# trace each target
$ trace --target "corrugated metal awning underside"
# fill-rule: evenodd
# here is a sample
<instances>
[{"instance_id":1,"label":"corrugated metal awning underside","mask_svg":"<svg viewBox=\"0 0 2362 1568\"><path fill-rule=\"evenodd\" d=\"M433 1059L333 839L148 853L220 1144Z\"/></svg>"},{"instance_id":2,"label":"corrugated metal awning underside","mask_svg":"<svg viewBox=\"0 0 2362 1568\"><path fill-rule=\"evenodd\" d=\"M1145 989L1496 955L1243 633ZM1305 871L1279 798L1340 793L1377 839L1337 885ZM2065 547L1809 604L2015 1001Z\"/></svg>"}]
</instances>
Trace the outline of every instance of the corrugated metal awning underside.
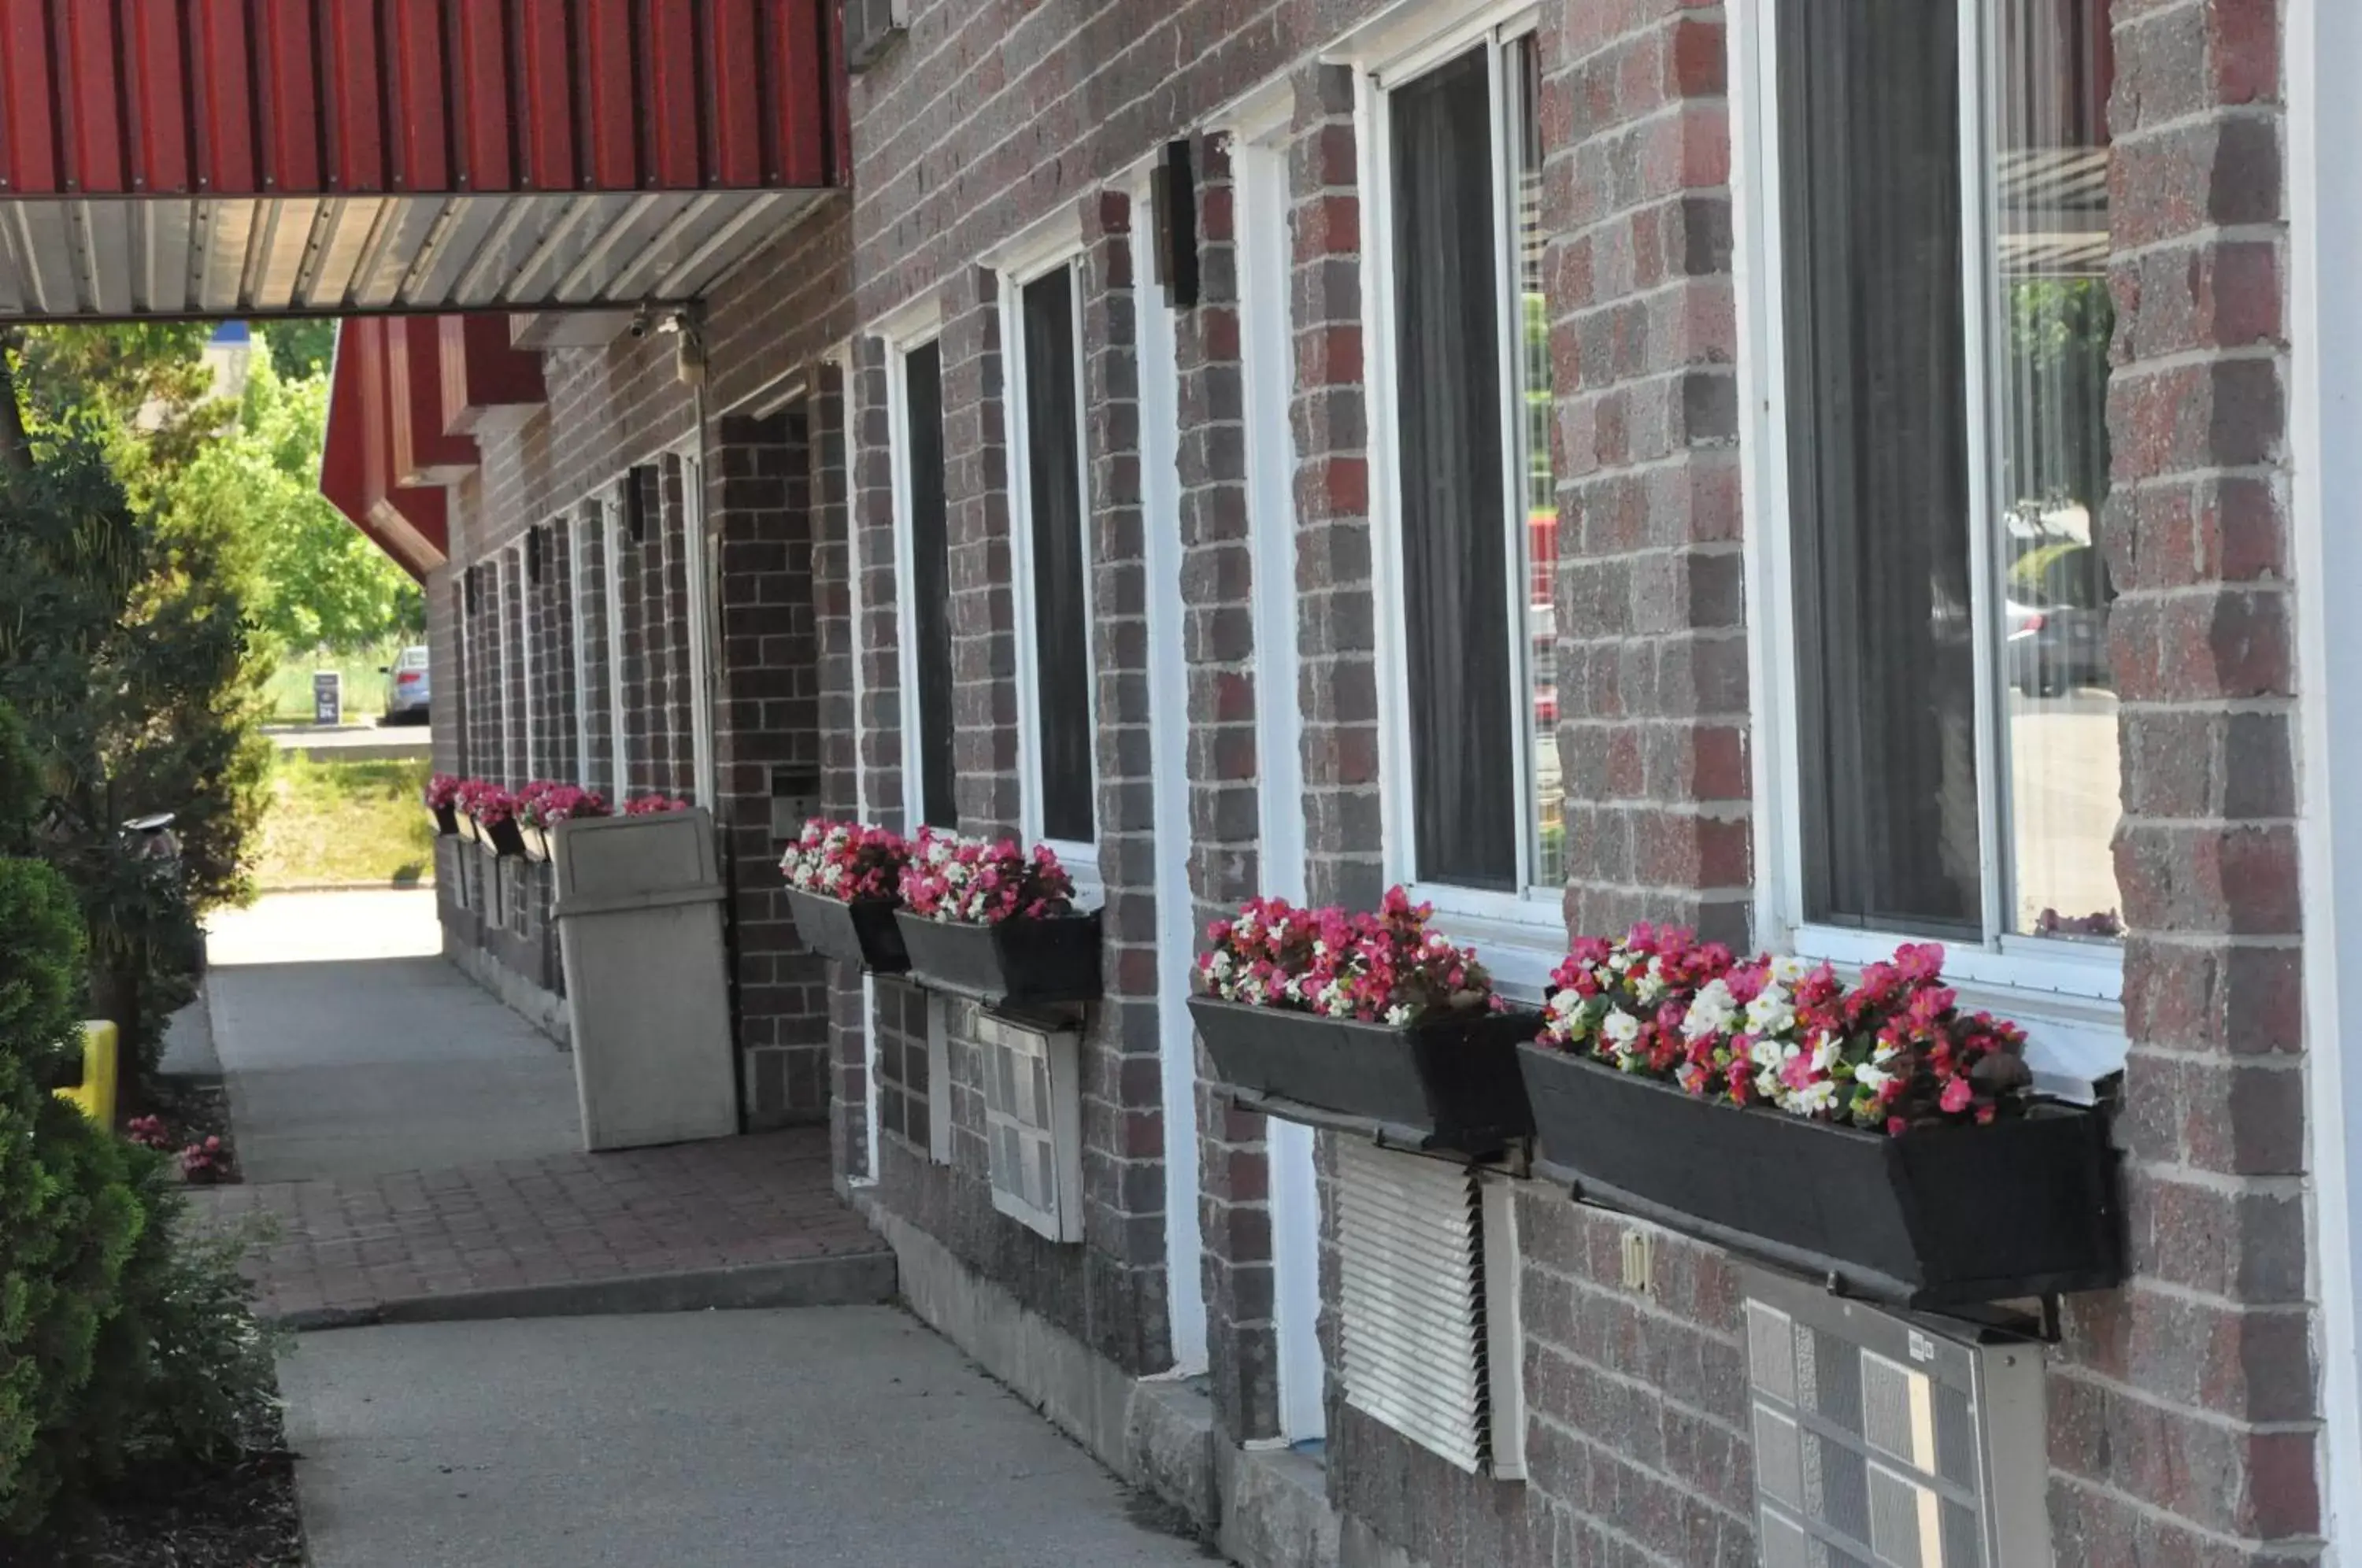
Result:
<instances>
[{"instance_id":1,"label":"corrugated metal awning underside","mask_svg":"<svg viewBox=\"0 0 2362 1568\"><path fill-rule=\"evenodd\" d=\"M221 316L579 308L690 301L820 196L818 191L733 191L245 198L0 198L0 316L48 320L165 316Z\"/></svg>"}]
</instances>

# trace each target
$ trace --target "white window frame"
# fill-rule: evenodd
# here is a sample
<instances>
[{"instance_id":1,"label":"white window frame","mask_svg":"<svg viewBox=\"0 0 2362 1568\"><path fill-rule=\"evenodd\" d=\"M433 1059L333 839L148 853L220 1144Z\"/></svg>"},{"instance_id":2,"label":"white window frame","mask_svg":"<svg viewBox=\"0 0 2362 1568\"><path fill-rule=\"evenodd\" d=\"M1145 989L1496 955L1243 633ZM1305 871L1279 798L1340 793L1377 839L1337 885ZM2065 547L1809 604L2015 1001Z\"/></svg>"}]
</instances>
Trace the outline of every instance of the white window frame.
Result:
<instances>
[{"instance_id":1,"label":"white window frame","mask_svg":"<svg viewBox=\"0 0 2362 1568\"><path fill-rule=\"evenodd\" d=\"M1093 515L1083 304L1087 275L1077 215L1068 212L1021 248L1000 253L997 272L1004 359L1010 502L1012 604L1016 631L1017 701L1021 834L1028 841L1047 843L1069 872L1082 903L1098 903L1105 898L1098 843L1048 838L1043 829L1038 650L1032 577L1032 525L1022 313L1023 288L1064 268L1069 271L1077 407L1076 458L1083 555L1084 617L1095 643ZM1094 834L1099 832L1096 647L1090 647L1092 668L1086 684L1087 723L1090 728Z\"/></svg>"},{"instance_id":2,"label":"white window frame","mask_svg":"<svg viewBox=\"0 0 2362 1568\"><path fill-rule=\"evenodd\" d=\"M587 700L590 669L586 634L589 622L585 611L586 548L584 536L588 524L579 505L565 517L568 574L568 610L571 641L571 663L576 717L577 772L584 787L590 787L593 776L591 712Z\"/></svg>"},{"instance_id":3,"label":"white window frame","mask_svg":"<svg viewBox=\"0 0 2362 1568\"><path fill-rule=\"evenodd\" d=\"M524 779L538 778L540 760L535 740L535 661L533 657L532 608L536 586L529 566L535 548L528 541L522 541L512 550L512 564L517 593L516 636L521 713L519 719L523 745Z\"/></svg>"},{"instance_id":4,"label":"white window frame","mask_svg":"<svg viewBox=\"0 0 2362 1568\"><path fill-rule=\"evenodd\" d=\"M1816 925L1805 919L1805 856L1801 822L1800 670L1797 657L1781 237L1776 42L1771 0L1735 0L1728 22L1744 540L1747 553L1750 687L1755 696L1753 784L1758 867L1755 907L1758 943L1771 949L1852 967L1891 955L1898 942L1924 939L1923 934ZM2078 1098L2125 1063L2121 947L2001 933L2004 807L1997 603L1989 600L1975 618L1979 795L1986 943L1947 942L1947 972L1967 1000L2017 1019L2029 1032L2028 1059L2041 1088ZM1986 282L1989 193L1974 156L1964 156L1962 282L1970 407L1970 517L1990 517L1988 444L1993 425L1984 380L1992 297ZM1993 60L1985 41L1982 2L1960 7L1963 146L1981 147ZM1993 580L1990 532L1971 528L1971 571L1988 594Z\"/></svg>"},{"instance_id":5,"label":"white window frame","mask_svg":"<svg viewBox=\"0 0 2362 1568\"><path fill-rule=\"evenodd\" d=\"M670 447L667 454L674 458L682 498L682 543L686 555L687 613L690 622L689 670L691 705L692 789L698 803L718 810L718 783L712 702L713 550L708 533L704 489L705 478L701 431Z\"/></svg>"},{"instance_id":6,"label":"white window frame","mask_svg":"<svg viewBox=\"0 0 2362 1568\"><path fill-rule=\"evenodd\" d=\"M895 580L899 587L897 609L899 711L905 828L914 836L925 821L925 783L922 740L918 632L911 585L915 581L915 543L911 504L908 356L932 344L940 344L943 318L940 296L930 292L877 325L874 330L885 358Z\"/></svg>"},{"instance_id":7,"label":"white window frame","mask_svg":"<svg viewBox=\"0 0 2362 1568\"><path fill-rule=\"evenodd\" d=\"M604 545L602 586L607 630L608 694L610 730L608 783L613 794L612 807L619 812L629 797L631 780L624 680L624 622L622 576L624 543L624 511L620 491L623 480L613 480L596 495Z\"/></svg>"},{"instance_id":8,"label":"white window frame","mask_svg":"<svg viewBox=\"0 0 2362 1568\"><path fill-rule=\"evenodd\" d=\"M1539 998L1566 951L1563 888L1526 887L1514 893L1423 880L1418 876L1407 665L1403 646L1404 591L1395 322L1390 101L1393 91L1481 44L1488 44L1496 212L1510 223L1517 198L1505 111L1507 101L1502 61L1507 46L1540 32L1540 7L1529 0L1505 5L1431 5L1389 17L1354 35L1330 56L1355 68L1357 143L1368 150L1362 172L1362 252L1367 263L1363 295L1372 523L1382 767L1381 806L1387 877L1437 910L1437 924L1456 940L1474 944L1503 992L1524 999ZM1522 500L1527 485L1518 466L1523 420L1515 370L1520 359L1523 314L1514 247L1502 247L1496 255L1496 319L1500 335L1506 494ZM1530 670L1530 530L1520 523L1515 531L1505 590L1512 598L1508 632L1516 645L1512 669ZM1519 754L1516 767L1519 878L1530 874L1536 832L1529 681L1519 688Z\"/></svg>"},{"instance_id":9,"label":"white window frame","mask_svg":"<svg viewBox=\"0 0 2362 1568\"><path fill-rule=\"evenodd\" d=\"M519 739L520 703L510 701L510 678L512 660L519 656L513 646L517 632L516 618L510 613L506 599L513 573L521 577L521 562L514 550L505 550L493 557L493 591L495 602L491 608L497 658L492 679L500 704L502 749L500 771L503 777L515 777L525 754Z\"/></svg>"}]
</instances>

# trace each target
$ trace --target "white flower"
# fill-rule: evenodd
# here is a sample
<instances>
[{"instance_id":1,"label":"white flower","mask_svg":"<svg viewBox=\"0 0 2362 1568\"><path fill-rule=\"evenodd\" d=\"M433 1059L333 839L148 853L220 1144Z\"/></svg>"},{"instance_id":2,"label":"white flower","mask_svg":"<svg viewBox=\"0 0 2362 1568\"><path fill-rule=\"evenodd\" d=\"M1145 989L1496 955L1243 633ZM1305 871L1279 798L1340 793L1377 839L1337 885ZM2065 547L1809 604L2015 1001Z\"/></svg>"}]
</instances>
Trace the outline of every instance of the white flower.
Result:
<instances>
[{"instance_id":1,"label":"white flower","mask_svg":"<svg viewBox=\"0 0 2362 1568\"><path fill-rule=\"evenodd\" d=\"M1619 1010L1611 1010L1602 1021L1601 1032L1610 1043L1620 1051L1629 1048L1639 1036L1641 1025L1638 1019Z\"/></svg>"},{"instance_id":2,"label":"white flower","mask_svg":"<svg viewBox=\"0 0 2362 1568\"><path fill-rule=\"evenodd\" d=\"M1802 1115L1816 1115L1832 1109L1836 1104L1838 1086L1834 1080L1824 1078L1816 1081L1805 1088L1792 1092L1783 1103L1784 1109Z\"/></svg>"},{"instance_id":3,"label":"white flower","mask_svg":"<svg viewBox=\"0 0 2362 1568\"><path fill-rule=\"evenodd\" d=\"M1644 1005L1652 1005L1661 999L1669 988L1656 965L1652 964L1650 970L1633 984L1636 999Z\"/></svg>"},{"instance_id":4,"label":"white flower","mask_svg":"<svg viewBox=\"0 0 2362 1568\"><path fill-rule=\"evenodd\" d=\"M1691 1004L1682 1027L1684 1037L1693 1042L1726 1032L1738 1016L1736 999L1726 984L1718 978L1703 987Z\"/></svg>"},{"instance_id":5,"label":"white flower","mask_svg":"<svg viewBox=\"0 0 2362 1568\"><path fill-rule=\"evenodd\" d=\"M1775 1066L1764 1066L1755 1077L1755 1089L1760 1099L1777 1103L1783 1091L1783 1085Z\"/></svg>"},{"instance_id":6,"label":"white flower","mask_svg":"<svg viewBox=\"0 0 2362 1568\"><path fill-rule=\"evenodd\" d=\"M1805 960L1791 955L1778 955L1771 959L1770 971L1772 978L1783 987L1792 987L1805 977L1812 970Z\"/></svg>"},{"instance_id":7,"label":"white flower","mask_svg":"<svg viewBox=\"0 0 2362 1568\"><path fill-rule=\"evenodd\" d=\"M1770 983L1746 1006L1745 1020L1748 1032L1758 1035L1784 1033L1793 1025L1794 1017L1792 999L1784 987Z\"/></svg>"},{"instance_id":8,"label":"white flower","mask_svg":"<svg viewBox=\"0 0 2362 1568\"><path fill-rule=\"evenodd\" d=\"M1882 1089L1894 1075L1883 1067L1871 1063L1865 1063L1856 1067L1853 1080L1859 1085L1871 1090L1874 1093Z\"/></svg>"},{"instance_id":9,"label":"white flower","mask_svg":"<svg viewBox=\"0 0 2362 1568\"><path fill-rule=\"evenodd\" d=\"M1826 1031L1816 1036L1813 1046L1812 1067L1816 1073L1825 1075L1830 1072L1836 1064L1839 1054L1839 1041Z\"/></svg>"},{"instance_id":10,"label":"white flower","mask_svg":"<svg viewBox=\"0 0 2362 1568\"><path fill-rule=\"evenodd\" d=\"M1570 988L1559 991L1550 999L1550 1010L1562 1015L1571 1016L1580 1011L1584 1005L1584 999L1579 992Z\"/></svg>"},{"instance_id":11,"label":"white flower","mask_svg":"<svg viewBox=\"0 0 2362 1568\"><path fill-rule=\"evenodd\" d=\"M1388 1009L1385 1016L1385 1021L1388 1025L1398 1027L1408 1024L1411 1018L1411 1009L1406 1004L1396 1004Z\"/></svg>"},{"instance_id":12,"label":"white flower","mask_svg":"<svg viewBox=\"0 0 2362 1568\"><path fill-rule=\"evenodd\" d=\"M1209 972L1218 977L1229 976L1234 966L1234 961L1230 952L1218 950L1212 955L1209 965Z\"/></svg>"},{"instance_id":13,"label":"white flower","mask_svg":"<svg viewBox=\"0 0 2362 1568\"><path fill-rule=\"evenodd\" d=\"M1758 1038L1750 1049L1750 1058L1756 1066L1768 1071L1774 1072L1789 1059L1799 1054L1799 1047L1794 1043L1769 1038Z\"/></svg>"}]
</instances>

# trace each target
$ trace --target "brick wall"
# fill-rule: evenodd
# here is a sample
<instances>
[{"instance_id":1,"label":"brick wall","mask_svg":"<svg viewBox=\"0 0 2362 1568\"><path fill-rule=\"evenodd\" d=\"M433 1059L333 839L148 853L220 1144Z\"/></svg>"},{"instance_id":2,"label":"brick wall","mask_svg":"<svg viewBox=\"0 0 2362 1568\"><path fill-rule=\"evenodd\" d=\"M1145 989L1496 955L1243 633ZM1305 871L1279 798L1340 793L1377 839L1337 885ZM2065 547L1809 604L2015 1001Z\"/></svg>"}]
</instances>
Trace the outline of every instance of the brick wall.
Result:
<instances>
[{"instance_id":1,"label":"brick wall","mask_svg":"<svg viewBox=\"0 0 2362 1568\"><path fill-rule=\"evenodd\" d=\"M2124 809L2114 850L2125 920L2126 1142L2135 1281L2123 1292L2076 1300L2051 1397L2052 1509L2061 1560L2277 1564L2314 1561L2322 1521L2315 1483L2320 1419L2312 1360L2305 1208L2306 1112L2300 999L2294 676L2287 558L2286 256L2279 6L2257 0L2116 1L2112 202L2117 366L2109 403L2114 486L2101 534L2119 598L2110 622L2120 701Z\"/></svg>"}]
</instances>

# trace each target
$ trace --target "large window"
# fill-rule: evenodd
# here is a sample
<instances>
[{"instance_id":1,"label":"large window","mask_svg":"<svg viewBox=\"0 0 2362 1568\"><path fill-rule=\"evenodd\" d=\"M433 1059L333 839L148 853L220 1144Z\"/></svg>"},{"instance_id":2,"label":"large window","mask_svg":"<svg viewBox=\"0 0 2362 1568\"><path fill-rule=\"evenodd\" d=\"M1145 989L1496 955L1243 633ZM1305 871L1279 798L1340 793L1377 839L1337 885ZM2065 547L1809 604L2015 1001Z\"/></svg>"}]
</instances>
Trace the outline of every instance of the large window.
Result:
<instances>
[{"instance_id":1,"label":"large window","mask_svg":"<svg viewBox=\"0 0 2362 1568\"><path fill-rule=\"evenodd\" d=\"M916 770L915 798L921 823L949 828L957 824L949 563L940 344L931 341L902 355L903 487L909 565L906 579L909 610L907 632L912 645L909 668L914 690L907 711L914 732L909 752Z\"/></svg>"},{"instance_id":2,"label":"large window","mask_svg":"<svg viewBox=\"0 0 2362 1568\"><path fill-rule=\"evenodd\" d=\"M1529 34L1487 36L1465 51L1389 86L1384 99L1391 173L1386 181L1404 723L1414 876L1421 882L1513 895L1562 885L1565 865L1557 748L1552 591L1555 493L1549 439L1551 390L1541 283L1538 49Z\"/></svg>"},{"instance_id":3,"label":"large window","mask_svg":"<svg viewBox=\"0 0 2362 1568\"><path fill-rule=\"evenodd\" d=\"M1027 558L1020 566L1026 588L1028 712L1032 827L1046 839L1084 846L1095 841L1090 627L1081 449L1077 306L1074 267L1065 263L1023 283L1017 289L1021 384L1018 421L1024 488L1021 527Z\"/></svg>"},{"instance_id":4,"label":"large window","mask_svg":"<svg viewBox=\"0 0 2362 1568\"><path fill-rule=\"evenodd\" d=\"M2094 532L2107 492L2106 390L2112 312L2106 283L2108 31L2102 0L1939 0L1903 6L1775 0L1774 27L1781 333L1785 342L1786 467L1802 921L1812 925L1933 935L1998 951L2017 936L2103 943L2115 934L2117 898L2110 846L2118 808L2118 731L2105 639L2111 591Z\"/></svg>"}]
</instances>

